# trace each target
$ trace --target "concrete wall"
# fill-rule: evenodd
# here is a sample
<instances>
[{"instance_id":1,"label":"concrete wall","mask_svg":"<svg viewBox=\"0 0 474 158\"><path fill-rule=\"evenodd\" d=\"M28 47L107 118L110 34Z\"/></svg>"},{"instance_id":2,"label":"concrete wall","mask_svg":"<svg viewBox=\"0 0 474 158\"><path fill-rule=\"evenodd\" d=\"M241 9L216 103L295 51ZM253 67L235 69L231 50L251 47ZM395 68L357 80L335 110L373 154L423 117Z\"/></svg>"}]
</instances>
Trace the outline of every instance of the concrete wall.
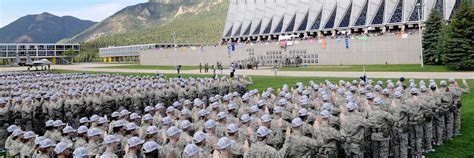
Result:
<instances>
[{"instance_id":1,"label":"concrete wall","mask_svg":"<svg viewBox=\"0 0 474 158\"><path fill-rule=\"evenodd\" d=\"M418 33L404 38L396 36L370 37L367 41L353 40L349 39L349 49L345 49L345 40L328 39L326 49L322 49L322 44L317 41L300 41L292 46L288 46L286 49L280 48L278 43L262 43L242 46L236 45L236 50L229 56L226 46L208 47L192 49L188 48L167 49L145 50L140 52L140 64L143 65L199 65L199 63L205 63L214 64L220 60L224 65L228 65L233 61L248 59L250 56L259 59L273 57L279 57L284 58L290 56L294 56L294 52L299 52L305 61L304 64L313 65L350 65L373 64L418 64L420 61L420 43ZM281 55L270 55L273 53L281 53ZM269 59L273 61L276 59Z\"/></svg>"}]
</instances>

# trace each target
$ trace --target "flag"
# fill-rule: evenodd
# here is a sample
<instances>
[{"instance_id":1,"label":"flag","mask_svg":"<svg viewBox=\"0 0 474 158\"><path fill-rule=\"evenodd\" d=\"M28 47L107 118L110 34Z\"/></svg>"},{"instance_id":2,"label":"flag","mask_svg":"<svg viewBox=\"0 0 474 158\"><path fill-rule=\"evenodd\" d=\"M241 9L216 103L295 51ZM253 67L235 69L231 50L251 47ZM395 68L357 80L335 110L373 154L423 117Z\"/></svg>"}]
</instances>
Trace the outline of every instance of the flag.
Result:
<instances>
[{"instance_id":1,"label":"flag","mask_svg":"<svg viewBox=\"0 0 474 158\"><path fill-rule=\"evenodd\" d=\"M403 39L408 38L408 34L404 33L406 34L402 34L402 38L405 38Z\"/></svg>"},{"instance_id":2,"label":"flag","mask_svg":"<svg viewBox=\"0 0 474 158\"><path fill-rule=\"evenodd\" d=\"M324 38L320 41L322 41L322 48L325 49L326 49L327 45L327 42L325 38Z\"/></svg>"},{"instance_id":3,"label":"flag","mask_svg":"<svg viewBox=\"0 0 474 158\"><path fill-rule=\"evenodd\" d=\"M368 40L368 36L354 36L353 39L356 40L360 40L367 41Z\"/></svg>"},{"instance_id":4,"label":"flag","mask_svg":"<svg viewBox=\"0 0 474 158\"><path fill-rule=\"evenodd\" d=\"M235 45L236 44L232 43L228 45L228 53L230 57L231 52L235 51Z\"/></svg>"},{"instance_id":5,"label":"flag","mask_svg":"<svg viewBox=\"0 0 474 158\"><path fill-rule=\"evenodd\" d=\"M347 36L345 39L345 43L346 49L349 49L349 38Z\"/></svg>"},{"instance_id":6,"label":"flag","mask_svg":"<svg viewBox=\"0 0 474 158\"><path fill-rule=\"evenodd\" d=\"M279 45L280 45L281 48L286 48L287 44L287 42L285 41L280 41Z\"/></svg>"}]
</instances>

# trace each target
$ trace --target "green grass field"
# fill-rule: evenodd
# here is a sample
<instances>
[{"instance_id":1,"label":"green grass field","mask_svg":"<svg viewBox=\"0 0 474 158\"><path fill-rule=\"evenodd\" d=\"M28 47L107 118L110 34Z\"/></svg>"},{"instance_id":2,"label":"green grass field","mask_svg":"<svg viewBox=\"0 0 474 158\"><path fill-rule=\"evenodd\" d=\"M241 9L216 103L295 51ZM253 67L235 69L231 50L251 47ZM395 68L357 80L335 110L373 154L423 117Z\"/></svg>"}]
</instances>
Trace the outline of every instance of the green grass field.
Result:
<instances>
[{"instance_id":1,"label":"green grass field","mask_svg":"<svg viewBox=\"0 0 474 158\"><path fill-rule=\"evenodd\" d=\"M465 158L474 156L474 126L472 126L474 123L474 93L472 89L471 91L472 93L463 95L462 98L463 107L462 108L462 136L455 137L453 140L445 142L444 146L435 147L436 151L428 154L426 157L431 158ZM273 87L274 89L281 88L283 84L287 84L292 87L297 82L302 82L307 85L310 80L315 81L319 83L325 80L330 80L336 82L342 79L347 81L348 80L358 79L356 78L326 78L304 77L279 77L257 76L250 76L254 83L254 84L249 87L249 89L259 89L260 91L265 90L269 87ZM136 73L120 73L108 72L109 74L132 75L154 75L156 74ZM84 73L81 71L54 70L51 71L54 73ZM210 75L189 75L183 74L182 77L210 77ZM467 80L468 84L472 87L474 86L474 80ZM170 77L177 77L177 74L165 74L165 76ZM373 79L371 79L375 81L380 80L388 80L386 79ZM89 73L104 73L102 72L86 72ZM461 83L461 80L458 80L458 83ZM391 80L395 81L398 79L393 79Z\"/></svg>"},{"instance_id":2,"label":"green grass field","mask_svg":"<svg viewBox=\"0 0 474 158\"><path fill-rule=\"evenodd\" d=\"M447 72L460 71L458 70L454 70L449 68L445 66L433 65L425 65L423 68L418 65L366 65L365 67L366 71L371 72ZM279 70L283 71L363 71L363 66L361 65L348 65L346 66L318 66L296 67L284 67Z\"/></svg>"},{"instance_id":3,"label":"green grass field","mask_svg":"<svg viewBox=\"0 0 474 158\"><path fill-rule=\"evenodd\" d=\"M118 66L111 66L95 67L97 68L101 68L118 69L130 69L147 70L176 70L176 66L161 66L143 65L122 65ZM194 70L199 69L199 66L182 66L182 70Z\"/></svg>"}]
</instances>

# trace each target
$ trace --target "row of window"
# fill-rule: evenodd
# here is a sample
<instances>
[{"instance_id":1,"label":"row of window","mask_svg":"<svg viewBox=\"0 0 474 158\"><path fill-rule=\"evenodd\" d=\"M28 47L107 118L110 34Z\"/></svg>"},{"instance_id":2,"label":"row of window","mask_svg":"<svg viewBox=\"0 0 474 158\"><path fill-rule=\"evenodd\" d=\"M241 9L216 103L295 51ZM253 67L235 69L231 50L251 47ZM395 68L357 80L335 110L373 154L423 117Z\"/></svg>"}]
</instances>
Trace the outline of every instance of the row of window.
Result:
<instances>
[{"instance_id":1,"label":"row of window","mask_svg":"<svg viewBox=\"0 0 474 158\"><path fill-rule=\"evenodd\" d=\"M27 52L19 52L18 56L22 57L25 56L56 56L60 56L65 52L63 51L37 51L39 52L34 51L31 51ZM6 52L0 51L0 57L16 57L17 53L15 52Z\"/></svg>"},{"instance_id":2,"label":"row of window","mask_svg":"<svg viewBox=\"0 0 474 158\"><path fill-rule=\"evenodd\" d=\"M81 49L79 45L0 45L0 50L38 50L68 50L70 49L77 50Z\"/></svg>"},{"instance_id":3,"label":"row of window","mask_svg":"<svg viewBox=\"0 0 474 158\"><path fill-rule=\"evenodd\" d=\"M286 28L283 28L283 24L285 20L285 17L281 17L278 22L276 26L272 31L276 33L285 32L293 32L294 28L297 27L297 31L305 31L307 24L309 21L308 16L309 10L305 15L300 25L295 27L296 14L293 16L290 22ZM352 10L352 4L349 4L349 7L346 11L340 23L336 24L335 20L337 9L337 7L334 7L327 22L323 26L322 28L327 29L331 29L337 27L343 28L349 26ZM231 37L233 32L234 32L233 36L248 35L259 35L262 25L262 20L260 22L253 25L257 25L251 34L252 22L246 26L242 26L242 24L237 28L230 27L226 32L225 37ZM392 14L392 16L387 19L389 23L398 23L402 22L403 16L403 8L404 0L398 0L395 9ZM385 5L385 1L382 1L378 7L375 15L373 19L369 19L371 24L383 24L385 20L384 21ZM354 26L364 26L366 25L368 6L368 1L366 1L359 15L354 24ZM418 21L421 13L421 18L423 15L423 9L418 9L417 5L410 13L408 21ZM318 30L321 25L321 20L322 10L310 26L310 30ZM273 17L266 25L262 33L265 34L269 34L272 29L272 25ZM437 0L435 8L442 8L443 0ZM417 0L417 3L422 3L422 0ZM242 31L244 31L242 35Z\"/></svg>"}]
</instances>

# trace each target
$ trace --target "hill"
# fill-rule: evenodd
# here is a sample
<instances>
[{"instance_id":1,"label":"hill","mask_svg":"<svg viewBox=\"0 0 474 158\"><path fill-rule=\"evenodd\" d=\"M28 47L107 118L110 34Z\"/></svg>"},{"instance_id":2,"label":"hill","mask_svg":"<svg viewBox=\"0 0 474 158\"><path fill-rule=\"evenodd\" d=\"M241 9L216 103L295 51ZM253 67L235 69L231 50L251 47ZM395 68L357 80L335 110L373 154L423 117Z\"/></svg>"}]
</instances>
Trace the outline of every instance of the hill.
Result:
<instances>
[{"instance_id":1,"label":"hill","mask_svg":"<svg viewBox=\"0 0 474 158\"><path fill-rule=\"evenodd\" d=\"M95 22L87 20L83 20L70 16L64 16L60 17L46 12L41 14L29 15L22 17L0 29L0 43L55 43L64 38L68 38L85 30L95 24Z\"/></svg>"},{"instance_id":2,"label":"hill","mask_svg":"<svg viewBox=\"0 0 474 158\"><path fill-rule=\"evenodd\" d=\"M140 30L146 28L157 26L167 22L174 17L180 8L188 6L193 6L204 0L182 0L170 2L161 0L163 1L152 1L135 5L129 6L117 12L113 15L109 17L98 23L92 27L69 39L62 40L65 42L86 42L100 38L122 33L126 33Z\"/></svg>"},{"instance_id":3,"label":"hill","mask_svg":"<svg viewBox=\"0 0 474 158\"><path fill-rule=\"evenodd\" d=\"M183 0L180 2L167 3L159 2L150 2L133 6L132 7L147 5L169 6L169 8L175 7L175 10L165 14L169 16L161 16L159 20L152 23L140 25L138 28L130 29L128 31L119 33L113 33L110 35L104 36L81 42L81 47L83 54L81 61L92 61L91 56L97 57L98 52L98 48L102 47L152 43L169 43L173 42L172 34L176 31L176 43L210 43L214 44L219 42L223 31L229 3L227 0ZM123 11L120 11L111 17L115 16ZM131 9L130 6L124 9ZM65 40L66 42L71 40Z\"/></svg>"}]
</instances>

